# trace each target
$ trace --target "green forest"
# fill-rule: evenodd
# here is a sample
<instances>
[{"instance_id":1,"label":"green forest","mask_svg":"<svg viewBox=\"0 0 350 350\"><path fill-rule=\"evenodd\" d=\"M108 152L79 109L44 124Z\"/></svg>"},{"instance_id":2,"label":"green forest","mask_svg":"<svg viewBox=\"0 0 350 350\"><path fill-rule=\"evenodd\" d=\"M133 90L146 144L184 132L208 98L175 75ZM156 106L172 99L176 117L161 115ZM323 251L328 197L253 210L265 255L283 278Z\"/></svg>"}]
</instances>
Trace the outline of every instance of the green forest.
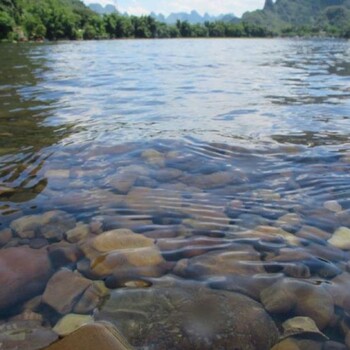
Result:
<instances>
[{"instance_id":1,"label":"green forest","mask_svg":"<svg viewBox=\"0 0 350 350\"><path fill-rule=\"evenodd\" d=\"M240 22L229 22L219 21L200 24L191 24L185 21L178 21L173 26L157 21L152 16L128 16L115 13L101 16L88 8L79 0L0 0L0 40L14 41L41 40L59 40L63 39L76 40L127 38L162 38L195 37L261 37L305 35L328 35L340 37L350 37L350 0L279 0L275 3L271 0L267 0L264 9L245 14Z\"/></svg>"}]
</instances>

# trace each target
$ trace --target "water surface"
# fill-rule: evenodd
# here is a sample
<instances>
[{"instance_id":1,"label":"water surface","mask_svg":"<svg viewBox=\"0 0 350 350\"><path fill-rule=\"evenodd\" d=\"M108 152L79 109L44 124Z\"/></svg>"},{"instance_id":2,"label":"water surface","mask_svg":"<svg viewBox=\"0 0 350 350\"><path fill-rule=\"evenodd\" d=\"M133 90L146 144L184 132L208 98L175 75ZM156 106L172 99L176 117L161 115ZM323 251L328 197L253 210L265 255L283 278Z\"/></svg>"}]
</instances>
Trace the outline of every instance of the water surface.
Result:
<instances>
[{"instance_id":1,"label":"water surface","mask_svg":"<svg viewBox=\"0 0 350 350\"><path fill-rule=\"evenodd\" d=\"M332 339L344 343L347 316L346 287L350 281L348 277L349 241L335 243L331 236L341 228L350 227L350 45L348 41L332 40L245 40L173 40L78 42L47 44L1 45L0 54L0 230L12 227L12 240L4 244L3 249L23 245L35 245L30 241L41 239L43 230L37 228L33 237L23 237L13 227L13 221L28 215L40 215L51 210L61 210L73 216L76 222L99 228L98 234L112 229L127 228L138 234L153 238L167 265L163 277L131 271L108 280L107 286L114 288L129 279L148 279L151 284L170 276L207 285L213 288L243 293L261 302L260 291L278 281L306 281L314 285L323 285L332 298L341 295L342 301L335 300L333 318L320 327ZM279 327L282 321L294 316L310 316L309 312L293 310L283 313L268 311ZM264 276L269 282L256 290L253 285L257 276ZM224 257L232 251L247 253L248 257L238 256L227 262ZM67 239L63 236L45 238L48 245ZM52 326L58 315L44 312ZM90 278L87 272L78 264L78 270Z\"/></svg>"}]
</instances>

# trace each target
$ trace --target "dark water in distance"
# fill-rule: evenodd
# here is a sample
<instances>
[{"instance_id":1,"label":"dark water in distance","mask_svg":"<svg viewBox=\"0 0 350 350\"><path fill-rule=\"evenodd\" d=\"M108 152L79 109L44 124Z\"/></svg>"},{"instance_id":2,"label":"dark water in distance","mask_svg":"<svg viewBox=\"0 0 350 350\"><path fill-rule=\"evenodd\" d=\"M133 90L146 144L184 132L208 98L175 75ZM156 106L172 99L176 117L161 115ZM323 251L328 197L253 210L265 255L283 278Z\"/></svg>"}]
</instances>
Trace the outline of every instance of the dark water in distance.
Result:
<instances>
[{"instance_id":1,"label":"dark water in distance","mask_svg":"<svg viewBox=\"0 0 350 350\"><path fill-rule=\"evenodd\" d=\"M259 255L260 271L221 272L212 266L209 273L195 267L181 270L181 266L167 272L192 280L201 280L219 289L238 290L234 280L237 275L252 278L257 272L294 279L305 279L335 286L337 293L346 293L346 287L340 287L334 279L341 275L347 279L350 244L347 240L334 244L327 242L340 227L350 227L350 42L337 40L246 40L137 40L89 42L65 42L53 44L0 45L0 230L9 227L12 221L21 217L59 209L67 212L83 223L100 222L104 231L126 227L154 238L165 260L174 263L184 258L205 254L214 249L223 254L235 244L244 244ZM338 321L348 317L346 305L334 303L338 320L323 327L328 336L343 343L346 333ZM189 252L196 237L216 238L212 243L204 242L200 252ZM284 319L297 315L310 315L292 311L280 317ZM13 231L15 245L28 244L28 240L21 241ZM295 258L282 258L286 250L295 252ZM123 183L128 182L122 190L116 183ZM259 297L244 291L258 301Z\"/></svg>"}]
</instances>

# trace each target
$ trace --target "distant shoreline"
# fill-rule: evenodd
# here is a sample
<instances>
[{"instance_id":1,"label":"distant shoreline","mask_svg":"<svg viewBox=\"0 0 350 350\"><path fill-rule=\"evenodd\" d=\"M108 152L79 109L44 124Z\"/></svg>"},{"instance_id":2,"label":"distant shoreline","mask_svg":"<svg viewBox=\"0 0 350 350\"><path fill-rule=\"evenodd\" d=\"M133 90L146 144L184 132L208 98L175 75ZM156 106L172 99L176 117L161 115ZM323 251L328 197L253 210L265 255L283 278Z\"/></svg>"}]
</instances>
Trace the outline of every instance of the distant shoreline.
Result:
<instances>
[{"instance_id":1,"label":"distant shoreline","mask_svg":"<svg viewBox=\"0 0 350 350\"><path fill-rule=\"evenodd\" d=\"M70 43L77 42L75 43L92 42L99 42L122 41L151 41L182 40L258 40L286 40L290 39L295 40L318 40L316 39L325 40L338 40L349 41L350 39L345 37L327 36L272 36L270 37L189 37L167 38L110 38L96 39L74 40L69 39L47 40L49 39L41 40L34 40L16 41L4 40L0 41L0 44L36 44L59 43Z\"/></svg>"}]
</instances>

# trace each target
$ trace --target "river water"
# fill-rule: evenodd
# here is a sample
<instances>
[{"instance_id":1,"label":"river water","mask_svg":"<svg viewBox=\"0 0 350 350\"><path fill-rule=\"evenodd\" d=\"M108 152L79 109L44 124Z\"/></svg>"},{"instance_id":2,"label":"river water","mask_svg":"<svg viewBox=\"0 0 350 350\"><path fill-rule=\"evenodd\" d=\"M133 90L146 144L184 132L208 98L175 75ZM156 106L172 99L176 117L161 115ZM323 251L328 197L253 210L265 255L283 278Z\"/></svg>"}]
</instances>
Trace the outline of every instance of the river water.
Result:
<instances>
[{"instance_id":1,"label":"river water","mask_svg":"<svg viewBox=\"0 0 350 350\"><path fill-rule=\"evenodd\" d=\"M283 322L297 316L311 318L325 335L303 330L297 341L301 349L316 349L335 341L350 346L350 295L350 121L350 42L337 40L223 39L219 40L138 40L33 44L4 44L0 46L0 251L1 273L12 276L6 250L28 253L49 251L50 278L33 276L42 287L26 292L27 281L12 291L10 284L0 287L6 290L0 297L0 310L5 326L29 307L24 303L35 296L37 301L29 310L41 317L43 325L51 327L66 313L94 314L96 319L108 319L117 325L132 344L141 349L229 349L268 349L277 342L277 338L250 342L253 336L238 340L203 320L198 334L184 330L183 313L171 318L156 296L164 289L181 295L169 297L168 303L186 299L191 306L199 288L215 299L244 295L250 298L246 305L248 315L252 298L283 336ZM48 296L47 286L64 267L85 280L104 283L108 290L102 300L83 310L72 304L68 311L58 310ZM144 334L145 320L137 317L140 313L147 314L154 324L167 323ZM25 263L18 263L19 275L27 275ZM169 346L160 334L167 338L177 334ZM228 312L235 314L237 299ZM124 298L123 313L117 303ZM151 298L146 304L144 300L143 292ZM74 296L74 304L82 296Z\"/></svg>"}]
</instances>

